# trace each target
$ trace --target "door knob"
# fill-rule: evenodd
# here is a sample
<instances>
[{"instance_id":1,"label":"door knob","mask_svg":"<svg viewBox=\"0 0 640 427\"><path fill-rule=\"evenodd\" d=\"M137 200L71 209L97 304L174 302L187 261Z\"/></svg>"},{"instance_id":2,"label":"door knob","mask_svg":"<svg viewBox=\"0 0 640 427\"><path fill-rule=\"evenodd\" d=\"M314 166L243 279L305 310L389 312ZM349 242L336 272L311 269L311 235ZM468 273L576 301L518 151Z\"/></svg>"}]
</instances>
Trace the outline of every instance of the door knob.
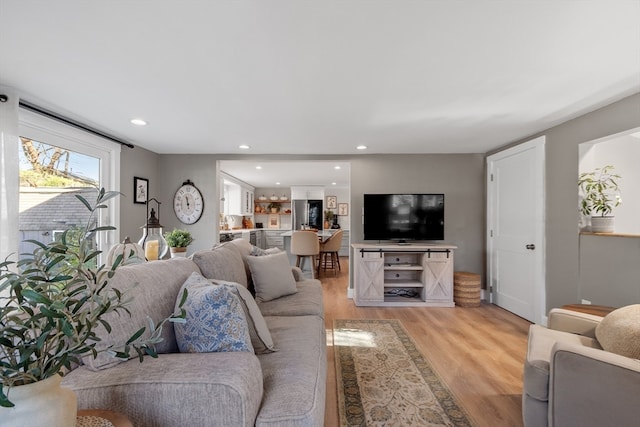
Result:
<instances>
[{"instance_id":1,"label":"door knob","mask_svg":"<svg viewBox=\"0 0 640 427\"><path fill-rule=\"evenodd\" d=\"M533 244L527 244L526 247L526 249L531 250L535 250L535 245Z\"/></svg>"}]
</instances>

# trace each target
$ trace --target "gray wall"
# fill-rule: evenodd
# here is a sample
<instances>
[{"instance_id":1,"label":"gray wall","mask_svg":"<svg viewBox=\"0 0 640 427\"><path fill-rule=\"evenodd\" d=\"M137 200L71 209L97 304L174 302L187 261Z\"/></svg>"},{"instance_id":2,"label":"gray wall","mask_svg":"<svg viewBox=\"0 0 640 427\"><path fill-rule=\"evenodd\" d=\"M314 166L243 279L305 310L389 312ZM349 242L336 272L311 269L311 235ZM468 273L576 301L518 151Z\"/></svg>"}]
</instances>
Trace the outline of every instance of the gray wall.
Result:
<instances>
[{"instance_id":1,"label":"gray wall","mask_svg":"<svg viewBox=\"0 0 640 427\"><path fill-rule=\"evenodd\" d=\"M445 242L459 246L455 253L454 269L484 274L484 226L485 222L484 209L484 156L480 154L426 154L424 155L368 155L351 159L351 218L350 235L352 243L363 241L363 228L361 215L363 202L363 193L428 193L445 193Z\"/></svg>"},{"instance_id":2,"label":"gray wall","mask_svg":"<svg viewBox=\"0 0 640 427\"><path fill-rule=\"evenodd\" d=\"M139 147L132 149L122 146L121 153L120 190L123 194L120 201L120 241L124 240L126 236L130 237L131 241L136 242L142 237L143 230L140 227L145 224L146 218L146 206L143 204L137 204L133 203L134 198L133 187L133 176L149 179L149 197L165 201L159 198L158 193L160 188L158 180L158 155L152 152ZM164 221L165 217L169 213L163 205L161 221Z\"/></svg>"},{"instance_id":3,"label":"gray wall","mask_svg":"<svg viewBox=\"0 0 640 427\"><path fill-rule=\"evenodd\" d=\"M219 208L216 190L217 183L216 170L216 155L160 155L158 167L161 172L159 176L159 196L163 204L162 210L163 216L162 224L167 232L176 227L190 231L195 239L188 249L188 256L198 250L211 248L217 240L217 229L219 222ZM191 225L182 224L176 217L173 208L173 197L178 189L186 179L190 179L203 195L204 203L204 212L199 221Z\"/></svg>"},{"instance_id":4,"label":"gray wall","mask_svg":"<svg viewBox=\"0 0 640 427\"><path fill-rule=\"evenodd\" d=\"M580 278L579 287L580 297L595 304L606 305L617 307L640 302L640 236L633 237L611 236L601 236L584 234L580 236Z\"/></svg>"},{"instance_id":5,"label":"gray wall","mask_svg":"<svg viewBox=\"0 0 640 427\"><path fill-rule=\"evenodd\" d=\"M596 259L593 250L585 250L581 256L578 226L578 194L577 185L579 150L579 144L635 128L640 126L640 94L636 94L622 100L562 124L518 142L524 142L541 135L546 135L546 247L546 287L547 309L570 303L579 303L583 297L595 304L603 304L610 299L611 288L605 283L593 283L588 285L589 293L584 295L580 288L580 265L597 265L603 270L611 272L609 280L624 283L637 283L640 272L638 265L640 264L640 236L636 237L629 243L613 237L604 237L604 239L613 239L603 246L608 252L604 258ZM618 259L635 259L635 262L623 266L618 264ZM625 304L640 302L627 300Z\"/></svg>"},{"instance_id":6,"label":"gray wall","mask_svg":"<svg viewBox=\"0 0 640 427\"><path fill-rule=\"evenodd\" d=\"M481 154L425 155L369 155L332 157L344 161L351 161L351 185L350 216L351 242L362 242L361 207L364 193L389 192L442 192L446 194L445 231L446 242L460 246L455 259L455 269L484 273L484 158ZM217 241L218 207L216 196L216 164L218 160L238 159L238 157L226 155L159 155L158 169L162 171L158 178L159 197L162 202L162 222L166 230L178 227L190 230L196 237L196 241L189 247L189 253L210 247ZM199 223L189 226L179 223L172 211L171 202L178 186L187 178L191 179L201 191L205 199L205 212ZM292 160L326 160L327 156L267 156L271 159ZM261 156L239 157L248 160Z\"/></svg>"}]
</instances>

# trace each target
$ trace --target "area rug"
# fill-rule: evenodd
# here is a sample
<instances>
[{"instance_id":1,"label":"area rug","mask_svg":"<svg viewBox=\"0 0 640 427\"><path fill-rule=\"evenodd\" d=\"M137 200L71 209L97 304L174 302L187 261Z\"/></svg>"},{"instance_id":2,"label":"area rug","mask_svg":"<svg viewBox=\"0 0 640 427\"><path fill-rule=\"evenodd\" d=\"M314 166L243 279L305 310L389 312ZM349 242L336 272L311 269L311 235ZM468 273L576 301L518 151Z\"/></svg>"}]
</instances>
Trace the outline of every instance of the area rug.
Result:
<instances>
[{"instance_id":1,"label":"area rug","mask_svg":"<svg viewBox=\"0 0 640 427\"><path fill-rule=\"evenodd\" d=\"M399 320L334 320L333 341L336 363L336 375L341 426L451 426L455 427L472 426L470 420L424 357L418 350Z\"/></svg>"}]
</instances>

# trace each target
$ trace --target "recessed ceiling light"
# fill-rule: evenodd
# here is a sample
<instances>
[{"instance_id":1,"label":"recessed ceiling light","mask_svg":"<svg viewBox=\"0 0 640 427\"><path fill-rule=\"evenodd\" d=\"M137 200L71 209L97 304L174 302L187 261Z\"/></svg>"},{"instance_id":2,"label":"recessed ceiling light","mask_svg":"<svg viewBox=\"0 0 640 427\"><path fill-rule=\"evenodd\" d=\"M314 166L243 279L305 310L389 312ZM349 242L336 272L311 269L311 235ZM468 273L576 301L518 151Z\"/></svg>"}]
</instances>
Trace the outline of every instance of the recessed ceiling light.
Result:
<instances>
[{"instance_id":1,"label":"recessed ceiling light","mask_svg":"<svg viewBox=\"0 0 640 427\"><path fill-rule=\"evenodd\" d=\"M332 182L331 185L335 185L334 186L338 184L336 182Z\"/></svg>"},{"instance_id":2,"label":"recessed ceiling light","mask_svg":"<svg viewBox=\"0 0 640 427\"><path fill-rule=\"evenodd\" d=\"M276 182L275 185L281 185L281 183L280 182Z\"/></svg>"},{"instance_id":3,"label":"recessed ceiling light","mask_svg":"<svg viewBox=\"0 0 640 427\"><path fill-rule=\"evenodd\" d=\"M137 118L135 118L130 120L131 123L138 126L143 126L147 125L147 122L145 120Z\"/></svg>"},{"instance_id":4,"label":"recessed ceiling light","mask_svg":"<svg viewBox=\"0 0 640 427\"><path fill-rule=\"evenodd\" d=\"M250 149L250 146L245 144L241 144L240 146L239 144L239 148L245 150Z\"/></svg>"},{"instance_id":5,"label":"recessed ceiling light","mask_svg":"<svg viewBox=\"0 0 640 427\"><path fill-rule=\"evenodd\" d=\"M340 170L341 168L341 166L337 165L335 166L334 167L335 170Z\"/></svg>"},{"instance_id":6,"label":"recessed ceiling light","mask_svg":"<svg viewBox=\"0 0 640 427\"><path fill-rule=\"evenodd\" d=\"M257 170L261 170L262 168L263 167L259 165L255 167Z\"/></svg>"},{"instance_id":7,"label":"recessed ceiling light","mask_svg":"<svg viewBox=\"0 0 640 427\"><path fill-rule=\"evenodd\" d=\"M367 148L367 146L365 145L359 145L355 148L358 150L366 150Z\"/></svg>"}]
</instances>

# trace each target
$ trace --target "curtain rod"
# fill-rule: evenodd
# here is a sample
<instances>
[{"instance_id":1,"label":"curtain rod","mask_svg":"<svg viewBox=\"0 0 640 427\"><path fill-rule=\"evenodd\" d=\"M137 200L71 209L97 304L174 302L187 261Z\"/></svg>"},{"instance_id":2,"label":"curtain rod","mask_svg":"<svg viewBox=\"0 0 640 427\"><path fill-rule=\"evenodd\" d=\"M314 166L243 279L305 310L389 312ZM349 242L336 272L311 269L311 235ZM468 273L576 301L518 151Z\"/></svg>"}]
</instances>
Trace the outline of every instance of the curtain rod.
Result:
<instances>
[{"instance_id":1,"label":"curtain rod","mask_svg":"<svg viewBox=\"0 0 640 427\"><path fill-rule=\"evenodd\" d=\"M23 108L69 125L90 133L101 137L133 149L134 145L132 144L114 137L95 129L65 117L44 109L22 100L19 100L19 107Z\"/></svg>"}]
</instances>

